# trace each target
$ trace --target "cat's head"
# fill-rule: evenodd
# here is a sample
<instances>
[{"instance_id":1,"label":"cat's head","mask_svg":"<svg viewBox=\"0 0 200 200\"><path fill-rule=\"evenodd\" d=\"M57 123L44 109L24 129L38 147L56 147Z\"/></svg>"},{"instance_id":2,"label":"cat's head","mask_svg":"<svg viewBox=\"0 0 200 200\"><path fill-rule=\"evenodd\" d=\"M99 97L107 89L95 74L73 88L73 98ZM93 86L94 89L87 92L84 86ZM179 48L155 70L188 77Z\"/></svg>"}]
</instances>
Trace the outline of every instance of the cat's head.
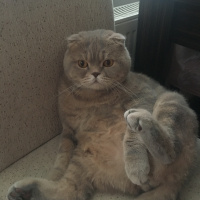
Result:
<instances>
[{"instance_id":1,"label":"cat's head","mask_svg":"<svg viewBox=\"0 0 200 200\"><path fill-rule=\"evenodd\" d=\"M109 89L116 86L116 84L122 83L126 78L129 72L131 65L131 60L128 52L125 46L125 37L122 35L109 30L97 30L93 31L87 31L72 35L67 38L68 44L68 48L65 54L64 61L64 71L66 76L72 83L78 87L99 90Z\"/></svg>"}]
</instances>

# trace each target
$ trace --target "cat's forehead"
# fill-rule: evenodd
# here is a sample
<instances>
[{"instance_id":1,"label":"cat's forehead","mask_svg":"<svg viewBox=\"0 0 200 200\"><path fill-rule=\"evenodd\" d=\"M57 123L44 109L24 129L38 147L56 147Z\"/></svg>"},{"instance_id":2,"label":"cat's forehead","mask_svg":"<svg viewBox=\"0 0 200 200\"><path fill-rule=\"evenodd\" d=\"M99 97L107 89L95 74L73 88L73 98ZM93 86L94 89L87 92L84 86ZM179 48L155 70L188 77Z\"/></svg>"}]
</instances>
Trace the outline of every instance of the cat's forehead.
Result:
<instances>
[{"instance_id":1,"label":"cat's forehead","mask_svg":"<svg viewBox=\"0 0 200 200\"><path fill-rule=\"evenodd\" d=\"M107 54L109 50L108 45L109 41L107 39L108 36L100 32L96 32L96 31L94 32L87 32L79 33L79 38L75 44L76 53L79 53L87 57L102 57L107 56L104 54Z\"/></svg>"},{"instance_id":2,"label":"cat's forehead","mask_svg":"<svg viewBox=\"0 0 200 200\"><path fill-rule=\"evenodd\" d=\"M83 57L85 59L91 62L99 61L106 58L109 53L109 48L107 48L107 45L105 40L99 38L91 37L93 38L88 38L88 40L84 41L82 44L82 48L81 48L78 50Z\"/></svg>"},{"instance_id":3,"label":"cat's forehead","mask_svg":"<svg viewBox=\"0 0 200 200\"><path fill-rule=\"evenodd\" d=\"M112 54L113 56L119 51L121 52L124 48L124 44L125 38L123 35L107 30L98 30L94 31L87 31L78 33L73 35L68 38L68 44L69 50L73 55L80 56L80 55L85 58L93 58L93 60L99 58L98 61L99 59L103 59L108 56L106 55Z\"/></svg>"},{"instance_id":4,"label":"cat's forehead","mask_svg":"<svg viewBox=\"0 0 200 200\"><path fill-rule=\"evenodd\" d=\"M96 53L101 52L106 50L108 45L108 41L104 38L102 38L95 36L97 37L93 36L95 37L89 37L86 39L82 41L80 45L82 46L83 50L87 52L89 51L96 52Z\"/></svg>"}]
</instances>

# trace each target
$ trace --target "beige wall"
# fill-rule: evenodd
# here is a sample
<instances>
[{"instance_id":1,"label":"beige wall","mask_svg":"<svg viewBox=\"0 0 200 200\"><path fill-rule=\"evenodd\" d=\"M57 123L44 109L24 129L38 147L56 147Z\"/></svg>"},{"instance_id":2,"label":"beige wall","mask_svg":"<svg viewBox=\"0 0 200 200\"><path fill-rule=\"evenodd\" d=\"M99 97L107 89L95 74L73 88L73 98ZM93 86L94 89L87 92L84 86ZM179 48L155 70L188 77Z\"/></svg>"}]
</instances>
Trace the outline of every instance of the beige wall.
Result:
<instances>
[{"instance_id":1,"label":"beige wall","mask_svg":"<svg viewBox=\"0 0 200 200\"><path fill-rule=\"evenodd\" d=\"M112 4L111 0L0 0L0 171L35 148L44 143L61 132L61 127L58 119L56 97L57 93L56 91L59 74L62 68L62 62L63 56L66 46L65 37L73 33L83 30L87 30L100 28L113 29L113 21Z\"/></svg>"}]
</instances>

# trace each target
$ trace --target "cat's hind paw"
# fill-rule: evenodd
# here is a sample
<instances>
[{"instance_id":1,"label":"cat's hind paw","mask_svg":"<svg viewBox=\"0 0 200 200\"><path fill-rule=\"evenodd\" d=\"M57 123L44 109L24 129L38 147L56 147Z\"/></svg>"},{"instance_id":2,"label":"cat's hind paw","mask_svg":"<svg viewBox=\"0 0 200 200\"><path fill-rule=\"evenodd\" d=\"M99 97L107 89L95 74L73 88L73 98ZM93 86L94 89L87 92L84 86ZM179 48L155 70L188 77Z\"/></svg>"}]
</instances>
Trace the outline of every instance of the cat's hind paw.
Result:
<instances>
[{"instance_id":1,"label":"cat's hind paw","mask_svg":"<svg viewBox=\"0 0 200 200\"><path fill-rule=\"evenodd\" d=\"M28 178L18 181L11 186L8 191L7 198L9 200L31 200L33 196L33 188L35 184L34 180L36 180L33 178Z\"/></svg>"},{"instance_id":2,"label":"cat's hind paw","mask_svg":"<svg viewBox=\"0 0 200 200\"><path fill-rule=\"evenodd\" d=\"M124 114L124 117L130 130L133 132L140 132L147 128L148 124L151 122L152 118L152 116L150 112L144 109L129 109L131 110L127 110Z\"/></svg>"},{"instance_id":3,"label":"cat's hind paw","mask_svg":"<svg viewBox=\"0 0 200 200\"><path fill-rule=\"evenodd\" d=\"M8 200L31 200L32 194L31 190L24 190L20 188L15 188L13 185L9 190L7 197Z\"/></svg>"}]
</instances>

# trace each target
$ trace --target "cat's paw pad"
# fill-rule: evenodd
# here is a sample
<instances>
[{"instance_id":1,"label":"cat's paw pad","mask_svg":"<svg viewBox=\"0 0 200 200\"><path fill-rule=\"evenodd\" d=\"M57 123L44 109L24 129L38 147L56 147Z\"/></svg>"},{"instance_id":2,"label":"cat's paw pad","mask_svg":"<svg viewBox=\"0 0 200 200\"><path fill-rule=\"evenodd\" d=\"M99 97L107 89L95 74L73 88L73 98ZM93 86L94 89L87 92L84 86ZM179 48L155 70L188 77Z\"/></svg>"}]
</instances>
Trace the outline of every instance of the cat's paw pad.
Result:
<instances>
[{"instance_id":1,"label":"cat's paw pad","mask_svg":"<svg viewBox=\"0 0 200 200\"><path fill-rule=\"evenodd\" d=\"M132 132L140 132L144 130L150 123L152 119L152 117L151 113L146 110L142 109L130 109L124 113L124 117L128 125L128 126Z\"/></svg>"},{"instance_id":2,"label":"cat's paw pad","mask_svg":"<svg viewBox=\"0 0 200 200\"><path fill-rule=\"evenodd\" d=\"M31 200L32 194L31 190L24 190L20 188L15 188L14 186L12 187L11 187L9 191L7 196L8 200Z\"/></svg>"}]
</instances>

